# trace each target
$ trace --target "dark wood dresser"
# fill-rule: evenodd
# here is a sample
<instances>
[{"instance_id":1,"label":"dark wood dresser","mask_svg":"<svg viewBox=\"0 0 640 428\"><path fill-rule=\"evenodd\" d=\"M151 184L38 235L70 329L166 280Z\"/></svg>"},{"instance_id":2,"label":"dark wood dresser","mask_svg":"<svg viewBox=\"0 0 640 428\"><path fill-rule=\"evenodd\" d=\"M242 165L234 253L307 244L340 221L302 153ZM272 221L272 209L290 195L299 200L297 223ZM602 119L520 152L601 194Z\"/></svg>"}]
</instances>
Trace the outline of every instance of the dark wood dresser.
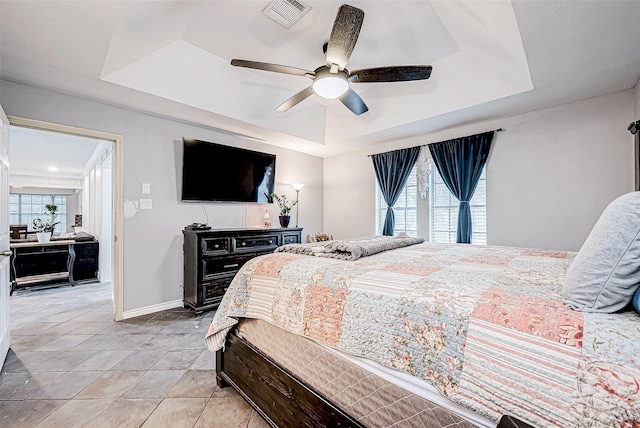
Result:
<instances>
[{"instance_id":1,"label":"dark wood dresser","mask_svg":"<svg viewBox=\"0 0 640 428\"><path fill-rule=\"evenodd\" d=\"M12 292L17 288L60 283L68 283L72 286L81 281L96 281L98 277L99 242L95 241L77 242L73 240L53 240L47 243L30 242L15 242L10 244L11 254L11 271L10 276L12 288Z\"/></svg>"},{"instance_id":2,"label":"dark wood dresser","mask_svg":"<svg viewBox=\"0 0 640 428\"><path fill-rule=\"evenodd\" d=\"M267 228L194 230L186 228L183 230L184 240L183 248L184 264L183 304L185 308L191 308L198 314L218 306L231 281L242 265L252 258L265 254L272 253L277 247L285 244L300 243L302 228Z\"/></svg>"}]
</instances>

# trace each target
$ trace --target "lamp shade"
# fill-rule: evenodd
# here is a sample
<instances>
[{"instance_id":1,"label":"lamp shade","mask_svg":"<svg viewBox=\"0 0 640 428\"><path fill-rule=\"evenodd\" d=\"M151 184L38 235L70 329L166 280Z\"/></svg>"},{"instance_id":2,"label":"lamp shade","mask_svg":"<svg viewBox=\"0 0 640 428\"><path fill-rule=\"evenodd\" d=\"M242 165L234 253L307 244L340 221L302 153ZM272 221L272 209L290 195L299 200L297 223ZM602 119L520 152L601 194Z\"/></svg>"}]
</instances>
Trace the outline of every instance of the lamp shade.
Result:
<instances>
[{"instance_id":1,"label":"lamp shade","mask_svg":"<svg viewBox=\"0 0 640 428\"><path fill-rule=\"evenodd\" d=\"M302 183L292 183L291 185L294 190L296 191L300 191L304 186L304 184Z\"/></svg>"}]
</instances>

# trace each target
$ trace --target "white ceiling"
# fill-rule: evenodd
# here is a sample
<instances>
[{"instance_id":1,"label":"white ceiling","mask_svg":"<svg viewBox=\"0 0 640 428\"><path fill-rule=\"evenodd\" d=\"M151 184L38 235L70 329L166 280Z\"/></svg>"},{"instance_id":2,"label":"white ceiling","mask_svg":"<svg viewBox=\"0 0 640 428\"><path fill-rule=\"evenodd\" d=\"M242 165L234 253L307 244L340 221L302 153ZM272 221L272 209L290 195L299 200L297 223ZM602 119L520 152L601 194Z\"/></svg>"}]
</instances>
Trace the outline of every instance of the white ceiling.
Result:
<instances>
[{"instance_id":1,"label":"white ceiling","mask_svg":"<svg viewBox=\"0 0 640 428\"><path fill-rule=\"evenodd\" d=\"M307 78L233 67L228 63L234 58L276 63L311 70L323 64L322 44L326 41L341 1L306 1L313 9L288 30L261 14L270 1L0 1L0 77L188 121L319 156L331 156L429 132L479 120L495 118L632 88L640 77L639 25L640 1L498 1L349 1L366 12L363 27L347 68L354 69L393 65L433 65L432 77L428 81L351 84L371 109L360 117L352 114L338 101L313 96L285 113L273 112L278 105L311 83Z\"/></svg>"},{"instance_id":2,"label":"white ceiling","mask_svg":"<svg viewBox=\"0 0 640 428\"><path fill-rule=\"evenodd\" d=\"M9 155L10 185L15 186L57 187L62 188L69 187L69 183L82 182L103 142L99 140L54 132L38 130L15 126L11 126L10 131L10 148Z\"/></svg>"}]
</instances>

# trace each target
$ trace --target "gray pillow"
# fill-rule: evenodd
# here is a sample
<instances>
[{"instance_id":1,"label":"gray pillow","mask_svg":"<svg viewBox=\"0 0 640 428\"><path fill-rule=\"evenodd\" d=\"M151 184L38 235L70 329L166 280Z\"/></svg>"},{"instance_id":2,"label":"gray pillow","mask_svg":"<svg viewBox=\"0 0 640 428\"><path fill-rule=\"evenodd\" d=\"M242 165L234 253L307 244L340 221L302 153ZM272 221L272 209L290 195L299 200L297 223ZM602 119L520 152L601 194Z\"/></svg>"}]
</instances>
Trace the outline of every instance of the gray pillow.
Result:
<instances>
[{"instance_id":1,"label":"gray pillow","mask_svg":"<svg viewBox=\"0 0 640 428\"><path fill-rule=\"evenodd\" d=\"M579 251L567 272L563 287L563 295L567 306L579 311L612 313L621 309L631 302L633 296L640 284L640 192L631 192L616 199L606 208Z\"/></svg>"}]
</instances>

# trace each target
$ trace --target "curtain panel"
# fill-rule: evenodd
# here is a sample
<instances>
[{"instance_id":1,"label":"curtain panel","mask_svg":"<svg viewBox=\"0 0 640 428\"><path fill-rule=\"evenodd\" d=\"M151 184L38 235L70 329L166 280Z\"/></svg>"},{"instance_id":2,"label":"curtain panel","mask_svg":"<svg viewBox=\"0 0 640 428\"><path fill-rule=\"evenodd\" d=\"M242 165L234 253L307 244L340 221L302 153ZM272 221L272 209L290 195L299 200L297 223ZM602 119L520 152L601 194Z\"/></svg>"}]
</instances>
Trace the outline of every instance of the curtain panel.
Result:
<instances>
[{"instance_id":1,"label":"curtain panel","mask_svg":"<svg viewBox=\"0 0 640 428\"><path fill-rule=\"evenodd\" d=\"M394 232L395 219L392 207L396 203L417 160L420 149L420 146L411 148L371 155L371 157L378 183L387 206L387 210L383 230L383 235L389 236L393 236Z\"/></svg>"},{"instance_id":2,"label":"curtain panel","mask_svg":"<svg viewBox=\"0 0 640 428\"><path fill-rule=\"evenodd\" d=\"M472 223L470 201L474 193L486 162L494 135L494 131L469 136L428 145L435 165L449 191L459 200L457 232L456 243L470 243L472 234Z\"/></svg>"}]
</instances>

